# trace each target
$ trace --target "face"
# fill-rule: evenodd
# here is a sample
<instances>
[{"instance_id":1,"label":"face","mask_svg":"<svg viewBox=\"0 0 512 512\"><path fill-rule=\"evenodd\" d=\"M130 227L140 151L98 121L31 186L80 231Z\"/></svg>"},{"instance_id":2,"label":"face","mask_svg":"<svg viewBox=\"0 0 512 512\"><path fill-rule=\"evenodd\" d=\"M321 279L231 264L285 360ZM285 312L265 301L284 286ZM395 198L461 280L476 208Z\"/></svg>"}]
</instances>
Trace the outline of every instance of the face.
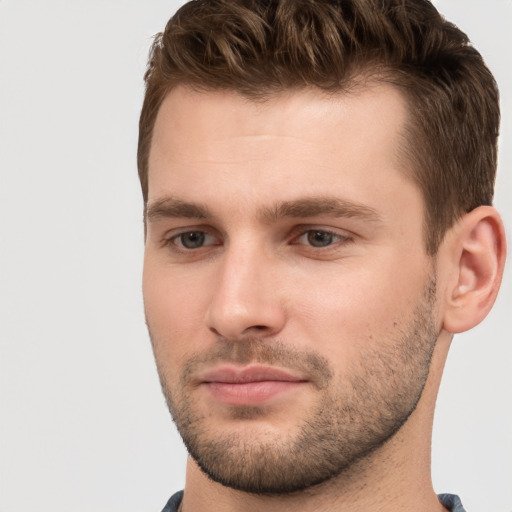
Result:
<instances>
[{"instance_id":1,"label":"face","mask_svg":"<svg viewBox=\"0 0 512 512\"><path fill-rule=\"evenodd\" d=\"M149 192L144 277L144 295L146 316L162 386L173 417L193 459L210 478L230 487L256 493L283 493L304 489L350 470L354 463L372 454L399 430L416 406L426 381L438 330L435 319L435 274L424 249L422 196L408 177L398 156L406 110L404 99L390 86L379 85L361 92L327 97L310 89L279 95L261 104L228 92L197 93L178 87L165 99L156 122L149 163Z\"/></svg>"}]
</instances>

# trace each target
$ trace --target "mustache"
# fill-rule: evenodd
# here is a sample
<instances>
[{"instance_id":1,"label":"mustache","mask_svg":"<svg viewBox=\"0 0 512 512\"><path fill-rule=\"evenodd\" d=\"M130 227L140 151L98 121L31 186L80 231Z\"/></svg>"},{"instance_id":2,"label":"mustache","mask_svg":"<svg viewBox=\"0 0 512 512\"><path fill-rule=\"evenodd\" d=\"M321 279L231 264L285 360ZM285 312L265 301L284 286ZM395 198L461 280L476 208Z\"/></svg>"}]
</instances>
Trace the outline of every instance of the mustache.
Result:
<instances>
[{"instance_id":1,"label":"mustache","mask_svg":"<svg viewBox=\"0 0 512 512\"><path fill-rule=\"evenodd\" d=\"M313 351L300 351L288 346L280 340L263 340L255 338L245 338L241 340L228 340L221 337L211 349L191 356L184 365L181 377L182 384L186 384L193 380L193 376L206 367L210 367L224 363L239 365L246 365L250 363L282 367L290 370L294 370L305 376L319 389L325 388L333 376L328 359Z\"/></svg>"}]
</instances>

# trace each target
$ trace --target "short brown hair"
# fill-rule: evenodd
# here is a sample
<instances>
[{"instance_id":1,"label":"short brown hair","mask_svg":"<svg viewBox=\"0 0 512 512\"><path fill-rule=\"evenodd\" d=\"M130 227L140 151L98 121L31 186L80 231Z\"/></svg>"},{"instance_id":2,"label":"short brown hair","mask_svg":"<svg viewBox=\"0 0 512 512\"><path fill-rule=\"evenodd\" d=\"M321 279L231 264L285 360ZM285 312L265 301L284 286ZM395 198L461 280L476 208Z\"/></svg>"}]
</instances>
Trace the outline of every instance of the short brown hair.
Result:
<instances>
[{"instance_id":1,"label":"short brown hair","mask_svg":"<svg viewBox=\"0 0 512 512\"><path fill-rule=\"evenodd\" d=\"M148 162L153 128L160 105L170 90L179 84L185 84L199 90L233 90L255 100L292 88L316 87L329 92L343 91L361 76L393 83L401 89L408 102L409 116L404 153L412 164L410 174L422 190L426 203L425 226L427 253L434 255L445 233L461 215L481 205L491 204L495 179L499 122L499 101L496 83L481 56L471 45L466 35L451 23L447 22L428 0L192 0L179 9L153 43L145 76L146 90L139 126L138 169L145 203L148 191Z\"/></svg>"}]
</instances>

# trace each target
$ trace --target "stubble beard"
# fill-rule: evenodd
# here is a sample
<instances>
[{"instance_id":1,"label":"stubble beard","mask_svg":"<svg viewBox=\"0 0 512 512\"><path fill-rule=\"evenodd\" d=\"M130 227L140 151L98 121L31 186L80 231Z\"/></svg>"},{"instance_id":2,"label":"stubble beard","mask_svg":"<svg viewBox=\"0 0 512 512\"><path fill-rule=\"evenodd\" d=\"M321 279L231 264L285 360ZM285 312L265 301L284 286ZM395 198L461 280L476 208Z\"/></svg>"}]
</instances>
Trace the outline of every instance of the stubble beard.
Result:
<instances>
[{"instance_id":1,"label":"stubble beard","mask_svg":"<svg viewBox=\"0 0 512 512\"><path fill-rule=\"evenodd\" d=\"M173 419L190 455L205 474L214 481L231 488L260 495L283 495L305 490L339 476L373 453L397 433L415 409L425 386L438 333L434 321L436 279L432 275L411 317L400 330L392 344L386 343L384 351L379 343L371 343L348 368L344 379L336 384L328 359L314 352L298 352L279 341L244 340L240 342L220 340L215 352L192 357L182 370L179 386L170 387L164 363L160 364L159 373L163 392ZM254 436L250 434L252 428L215 429L210 420L197 409L189 383L189 377L200 364L218 361L239 364L254 362L302 370L313 376L320 397L315 408L308 412L294 431L286 434L269 431ZM263 407L233 407L230 411L232 421L238 425L264 418L268 411Z\"/></svg>"}]
</instances>

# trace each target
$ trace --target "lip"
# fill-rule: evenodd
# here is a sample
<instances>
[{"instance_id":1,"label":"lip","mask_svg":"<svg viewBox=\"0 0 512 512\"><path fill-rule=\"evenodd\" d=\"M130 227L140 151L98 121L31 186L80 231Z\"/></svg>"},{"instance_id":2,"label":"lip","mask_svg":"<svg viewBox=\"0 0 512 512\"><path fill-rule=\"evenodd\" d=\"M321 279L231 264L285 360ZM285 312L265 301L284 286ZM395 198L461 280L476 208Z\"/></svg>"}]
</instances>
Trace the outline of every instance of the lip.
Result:
<instances>
[{"instance_id":1,"label":"lip","mask_svg":"<svg viewBox=\"0 0 512 512\"><path fill-rule=\"evenodd\" d=\"M284 394L298 389L308 382L302 377L277 368L261 366L239 367L224 366L205 373L200 378L201 384L207 389L214 400L228 405L249 406L262 405Z\"/></svg>"}]
</instances>

